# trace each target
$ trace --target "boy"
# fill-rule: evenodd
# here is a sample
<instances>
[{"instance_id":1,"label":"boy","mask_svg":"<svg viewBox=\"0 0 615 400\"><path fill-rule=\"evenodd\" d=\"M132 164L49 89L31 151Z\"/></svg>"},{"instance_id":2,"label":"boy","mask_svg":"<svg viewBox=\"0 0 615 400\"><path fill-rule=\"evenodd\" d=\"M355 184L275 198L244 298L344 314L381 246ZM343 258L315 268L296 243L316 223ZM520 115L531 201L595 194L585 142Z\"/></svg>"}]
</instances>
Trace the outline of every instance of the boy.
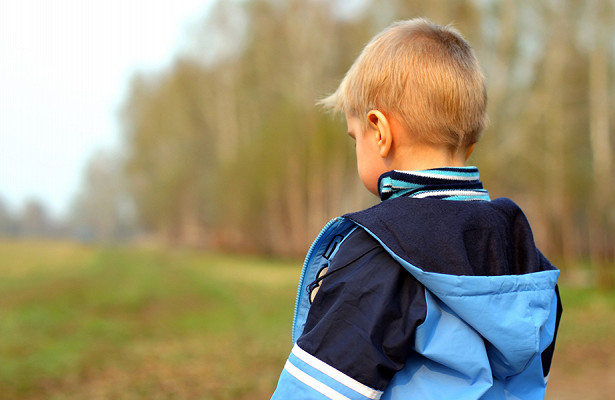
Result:
<instances>
[{"instance_id":1,"label":"boy","mask_svg":"<svg viewBox=\"0 0 615 400\"><path fill-rule=\"evenodd\" d=\"M350 69L335 93L321 102L327 107L345 113L350 136L355 140L359 176L369 191L380 196L383 202L369 209L337 218L326 225L307 254L299 286L293 330L293 347L272 399L543 399L561 310L556 284L559 272L536 249L527 220L516 204L504 198L491 201L478 178L478 169L464 166L486 123L486 97L482 74L472 49L456 30L419 19L396 23L371 40Z\"/></svg>"}]
</instances>

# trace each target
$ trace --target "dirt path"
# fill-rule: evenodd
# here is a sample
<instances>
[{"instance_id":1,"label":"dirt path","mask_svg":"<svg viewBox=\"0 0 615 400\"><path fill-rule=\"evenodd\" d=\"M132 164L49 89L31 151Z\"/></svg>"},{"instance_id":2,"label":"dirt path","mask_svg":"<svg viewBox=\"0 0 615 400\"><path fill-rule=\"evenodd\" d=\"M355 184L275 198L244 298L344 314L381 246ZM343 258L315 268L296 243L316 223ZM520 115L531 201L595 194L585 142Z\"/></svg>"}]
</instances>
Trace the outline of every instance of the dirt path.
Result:
<instances>
[{"instance_id":1,"label":"dirt path","mask_svg":"<svg viewBox=\"0 0 615 400\"><path fill-rule=\"evenodd\" d=\"M569 344L563 348L556 350L554 362L549 381L546 400L615 400L615 342L605 344Z\"/></svg>"}]
</instances>

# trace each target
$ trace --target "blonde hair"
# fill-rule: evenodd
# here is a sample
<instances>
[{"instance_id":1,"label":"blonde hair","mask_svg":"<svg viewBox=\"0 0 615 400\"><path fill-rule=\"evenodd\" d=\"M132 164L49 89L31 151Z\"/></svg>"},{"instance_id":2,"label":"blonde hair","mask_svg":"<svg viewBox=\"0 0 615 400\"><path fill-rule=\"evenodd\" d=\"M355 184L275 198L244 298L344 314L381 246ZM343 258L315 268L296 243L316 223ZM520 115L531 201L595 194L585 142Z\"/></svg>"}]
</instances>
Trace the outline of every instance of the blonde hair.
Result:
<instances>
[{"instance_id":1,"label":"blonde hair","mask_svg":"<svg viewBox=\"0 0 615 400\"><path fill-rule=\"evenodd\" d=\"M483 76L473 50L457 30L449 26L437 25L426 19L420 18L394 23L371 40L353 64L335 92L318 103L335 112L344 112L360 119L364 129L368 126L367 113L374 108L389 116L394 115L416 139L424 143L449 145L453 148L468 146L478 141L487 122L486 111L487 99Z\"/></svg>"}]
</instances>

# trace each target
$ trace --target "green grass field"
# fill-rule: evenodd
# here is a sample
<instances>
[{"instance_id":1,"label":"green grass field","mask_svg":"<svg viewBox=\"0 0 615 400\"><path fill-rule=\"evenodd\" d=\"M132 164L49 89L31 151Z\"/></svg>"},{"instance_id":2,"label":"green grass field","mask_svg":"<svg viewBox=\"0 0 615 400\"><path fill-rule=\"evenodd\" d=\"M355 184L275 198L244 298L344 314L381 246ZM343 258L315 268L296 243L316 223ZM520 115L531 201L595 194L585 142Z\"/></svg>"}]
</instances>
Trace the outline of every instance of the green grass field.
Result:
<instances>
[{"instance_id":1,"label":"green grass field","mask_svg":"<svg viewBox=\"0 0 615 400\"><path fill-rule=\"evenodd\" d=\"M290 333L296 286L301 263L177 250L168 251L127 248L99 248L70 243L0 241L0 399L269 399L290 347ZM577 398L602 399L608 388L600 376L609 381L614 372L615 295L563 286L565 317L562 323L548 397L554 399ZM615 391L611 382L610 393Z\"/></svg>"}]
</instances>

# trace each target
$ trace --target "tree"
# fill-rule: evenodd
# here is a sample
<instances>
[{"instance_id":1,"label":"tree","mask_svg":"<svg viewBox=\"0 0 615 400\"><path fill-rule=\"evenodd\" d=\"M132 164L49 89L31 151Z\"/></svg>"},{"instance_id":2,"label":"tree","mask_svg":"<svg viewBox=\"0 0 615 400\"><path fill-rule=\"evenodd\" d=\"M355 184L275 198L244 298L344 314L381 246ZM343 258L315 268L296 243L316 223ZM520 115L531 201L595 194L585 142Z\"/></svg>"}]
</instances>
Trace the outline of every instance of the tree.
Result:
<instances>
[{"instance_id":1,"label":"tree","mask_svg":"<svg viewBox=\"0 0 615 400\"><path fill-rule=\"evenodd\" d=\"M17 234L17 229L16 222L14 217L11 213L6 204L2 198L0 198L0 236L13 236Z\"/></svg>"},{"instance_id":2,"label":"tree","mask_svg":"<svg viewBox=\"0 0 615 400\"><path fill-rule=\"evenodd\" d=\"M208 75L197 63L179 60L171 71L155 82L149 82L140 76L134 79L132 94L124 112L126 136L128 146L126 168L141 223L159 232L171 242L189 242L195 245L202 245L205 240L201 225L211 212L205 208L211 205L207 197L211 184L210 174L215 161L215 151L217 140L210 129L206 111L212 104L208 82Z\"/></svg>"},{"instance_id":3,"label":"tree","mask_svg":"<svg viewBox=\"0 0 615 400\"><path fill-rule=\"evenodd\" d=\"M32 237L41 237L48 236L52 231L52 223L47 211L42 202L36 199L31 199L26 201L20 215L18 226L19 232L21 236Z\"/></svg>"},{"instance_id":4,"label":"tree","mask_svg":"<svg viewBox=\"0 0 615 400\"><path fill-rule=\"evenodd\" d=\"M426 16L442 24L452 23L471 41L486 75L491 123L471 161L481 168L482 178L493 197L508 196L519 202L533 224L538 245L562 267L589 256L597 264L613 266L615 226L612 185L605 184L613 174L614 59L612 42L615 26L612 0L593 0L583 3L567 0L543 2L482 0L424 1L366 1L350 19L340 11L348 1L253 0L245 2L217 2L196 33L192 48L161 75L136 77L125 108L124 125L131 190L141 222L171 241L279 254L301 254L327 218L364 207L374 201L361 187L343 123L320 112L313 103L333 90L370 37L396 19ZM217 58L210 49L223 48Z\"/></svg>"},{"instance_id":5,"label":"tree","mask_svg":"<svg viewBox=\"0 0 615 400\"><path fill-rule=\"evenodd\" d=\"M86 169L80 191L73 201L70 220L74 234L81 240L90 240L106 242L112 242L126 239L135 232L133 209L131 200L126 190L125 180L121 170L121 161L116 154L99 150L90 160Z\"/></svg>"},{"instance_id":6,"label":"tree","mask_svg":"<svg viewBox=\"0 0 615 400\"><path fill-rule=\"evenodd\" d=\"M615 257L615 250L613 246L615 239L615 207L612 200L615 193L612 185L604 183L611 181L615 171L613 163L613 130L611 116L615 108L612 95L615 85L612 48L608 49L614 32L615 8L612 3L602 1L593 0L585 2L586 18L582 20L587 23L590 34L585 43L589 56L588 76L589 120L593 182L592 200L588 206L589 234L589 248L592 264L597 266L599 274L599 282L607 287L615 284L615 272L606 270Z\"/></svg>"}]
</instances>

